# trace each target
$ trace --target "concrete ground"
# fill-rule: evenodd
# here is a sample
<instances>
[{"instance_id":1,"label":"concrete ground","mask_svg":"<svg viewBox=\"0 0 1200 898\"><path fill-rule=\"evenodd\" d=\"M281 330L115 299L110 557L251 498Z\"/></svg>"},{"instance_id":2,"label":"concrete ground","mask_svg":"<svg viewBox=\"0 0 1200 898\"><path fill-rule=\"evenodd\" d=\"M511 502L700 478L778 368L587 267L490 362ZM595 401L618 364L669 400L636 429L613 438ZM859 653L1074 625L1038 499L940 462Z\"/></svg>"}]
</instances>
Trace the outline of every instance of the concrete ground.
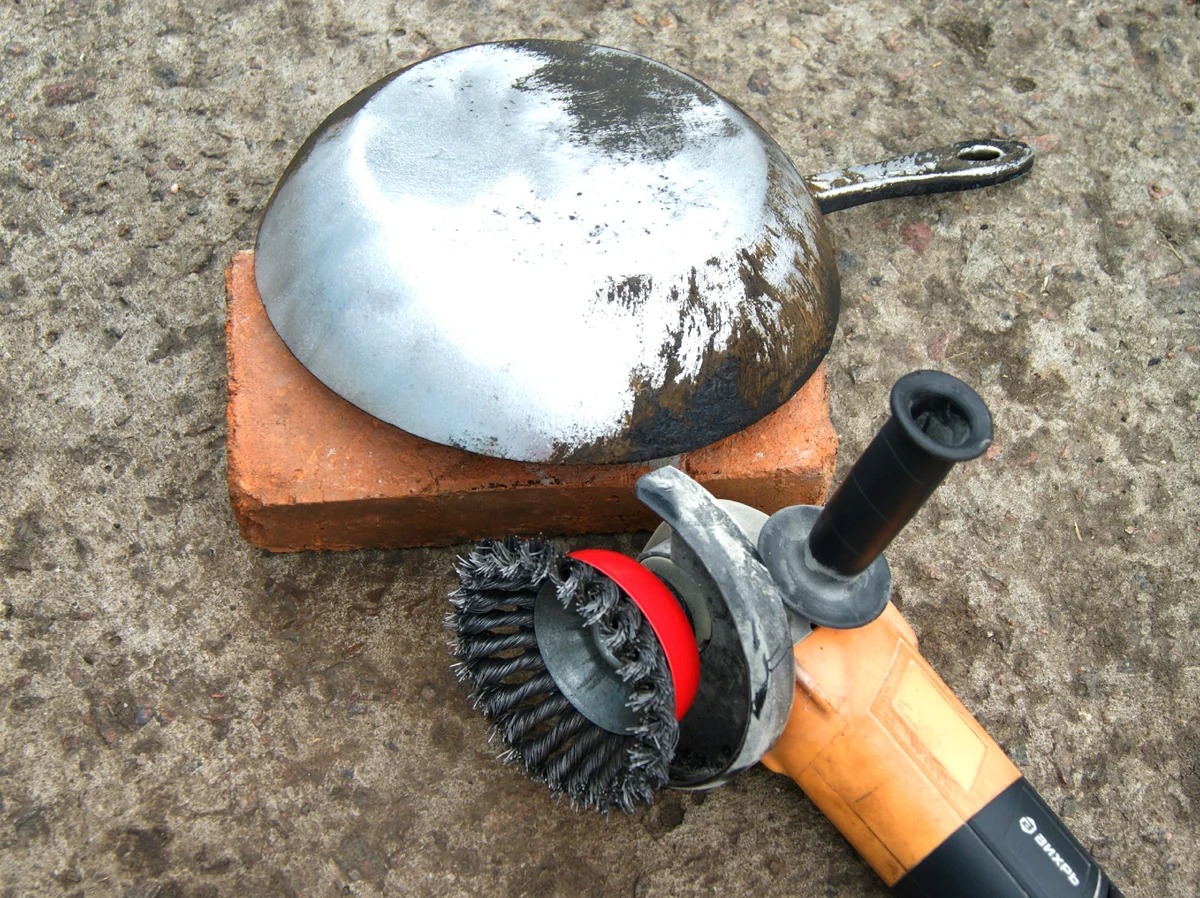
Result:
<instances>
[{"instance_id":1,"label":"concrete ground","mask_svg":"<svg viewBox=\"0 0 1200 898\"><path fill-rule=\"evenodd\" d=\"M809 171L981 135L1017 136L1041 152L1030 177L991 191L865 206L828 219L839 246L845 306L830 360L834 418L849 462L884 418L889 385L913 367L939 367L974 383L995 412L998 440L986 459L958 471L891 551L900 604L921 635L927 656L1131 898L1200 896L1200 573L1200 197L1196 194L1200 7L1189 2L826 2L586 0L448 3L25 0L5 4L0 19L0 456L0 896L581 895L881 896L887 892L789 782L757 768L712 794L665 794L649 811L608 820L573 810L495 759L483 726L450 673L441 623L455 549L271 556L247 548L232 523L225 486L222 267L251 243L272 186L307 133L348 96L393 69L455 45L516 36L586 39L645 53L700 77L753 115ZM601 540L631 550L635 536Z\"/></svg>"}]
</instances>

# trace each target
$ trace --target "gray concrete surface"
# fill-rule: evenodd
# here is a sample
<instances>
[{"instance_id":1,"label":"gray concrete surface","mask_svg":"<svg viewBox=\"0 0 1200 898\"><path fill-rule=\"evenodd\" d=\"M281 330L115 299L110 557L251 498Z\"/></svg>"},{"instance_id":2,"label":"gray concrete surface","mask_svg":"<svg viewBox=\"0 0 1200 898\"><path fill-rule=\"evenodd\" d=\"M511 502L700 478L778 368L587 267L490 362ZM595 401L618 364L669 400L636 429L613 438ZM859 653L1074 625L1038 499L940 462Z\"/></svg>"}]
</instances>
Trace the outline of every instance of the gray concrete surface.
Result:
<instances>
[{"instance_id":1,"label":"gray concrete surface","mask_svg":"<svg viewBox=\"0 0 1200 898\"><path fill-rule=\"evenodd\" d=\"M233 252L250 245L271 187L307 133L352 93L398 66L464 43L522 35L590 39L648 54L696 75L745 107L810 171L986 133L1032 140L1042 154L1031 178L990 192L869 206L831 216L844 278L843 320L830 357L834 414L850 461L883 418L890 383L912 367L937 366L975 383L996 414L999 441L986 460L958 472L891 550L900 600L935 665L1130 896L1200 896L1200 646L1197 635L1200 480L1200 198L1196 193L1200 8L1193 2L710 2L623 0L446 3L11 0L0 9L0 472L0 895L166 896L307 895L809 895L866 898L886 891L790 783L758 768L710 795L668 794L643 814L603 820L551 800L515 770L501 767L448 668L441 621L454 550L269 557L242 544L231 521L224 484L222 269Z\"/></svg>"}]
</instances>

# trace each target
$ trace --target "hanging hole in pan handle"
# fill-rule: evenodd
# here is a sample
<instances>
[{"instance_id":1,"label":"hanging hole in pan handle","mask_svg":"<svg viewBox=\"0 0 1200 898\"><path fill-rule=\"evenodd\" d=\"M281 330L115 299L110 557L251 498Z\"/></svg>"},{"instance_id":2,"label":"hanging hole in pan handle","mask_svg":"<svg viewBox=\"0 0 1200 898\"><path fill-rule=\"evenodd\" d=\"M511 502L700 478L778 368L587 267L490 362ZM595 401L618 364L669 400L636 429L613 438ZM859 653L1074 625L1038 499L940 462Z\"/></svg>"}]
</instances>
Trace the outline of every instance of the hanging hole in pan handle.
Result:
<instances>
[{"instance_id":1,"label":"hanging hole in pan handle","mask_svg":"<svg viewBox=\"0 0 1200 898\"><path fill-rule=\"evenodd\" d=\"M1002 149L992 144L980 143L973 143L962 147L957 154L957 158L964 161L988 162L1000 159L1004 154Z\"/></svg>"},{"instance_id":2,"label":"hanging hole in pan handle","mask_svg":"<svg viewBox=\"0 0 1200 898\"><path fill-rule=\"evenodd\" d=\"M1034 150L1022 142L989 138L966 141L881 161L822 173L804 179L823 214L881 199L974 189L999 184L1021 176L1033 168Z\"/></svg>"}]
</instances>

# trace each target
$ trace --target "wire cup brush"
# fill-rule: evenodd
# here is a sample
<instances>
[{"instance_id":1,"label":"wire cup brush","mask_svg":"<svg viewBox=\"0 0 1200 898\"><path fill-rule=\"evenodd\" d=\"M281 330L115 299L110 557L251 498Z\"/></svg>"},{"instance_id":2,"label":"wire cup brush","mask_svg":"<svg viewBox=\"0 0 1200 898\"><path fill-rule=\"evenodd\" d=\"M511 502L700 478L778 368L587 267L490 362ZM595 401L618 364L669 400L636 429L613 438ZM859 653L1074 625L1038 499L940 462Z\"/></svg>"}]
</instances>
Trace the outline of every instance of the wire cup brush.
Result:
<instances>
[{"instance_id":1,"label":"wire cup brush","mask_svg":"<svg viewBox=\"0 0 1200 898\"><path fill-rule=\"evenodd\" d=\"M699 673L699 654L683 611L664 585L630 558L600 549L563 555L549 541L508 539L483 543L458 563L460 586L453 594L448 626L456 632L457 675L470 684L477 708L492 722L494 737L508 745L507 759L520 762L532 776L584 806L628 811L648 802L667 782L679 735L678 720L690 706ZM637 602L621 590L619 582L631 583Z\"/></svg>"},{"instance_id":2,"label":"wire cup brush","mask_svg":"<svg viewBox=\"0 0 1200 898\"><path fill-rule=\"evenodd\" d=\"M1121 898L1116 887L919 653L913 630L890 602L891 572L882 552L954 466L984 453L993 435L990 413L973 389L946 374L920 370L901 379L891 393L891 417L824 508L794 505L769 516L742 504L719 500L678 469L663 467L639 479L637 496L663 519L637 561L600 549L561 554L546 540L486 542L460 560L450 624L460 674L510 756L556 792L603 811L644 805L660 787L709 788L757 762L796 781L890 887L914 898Z\"/></svg>"}]
</instances>

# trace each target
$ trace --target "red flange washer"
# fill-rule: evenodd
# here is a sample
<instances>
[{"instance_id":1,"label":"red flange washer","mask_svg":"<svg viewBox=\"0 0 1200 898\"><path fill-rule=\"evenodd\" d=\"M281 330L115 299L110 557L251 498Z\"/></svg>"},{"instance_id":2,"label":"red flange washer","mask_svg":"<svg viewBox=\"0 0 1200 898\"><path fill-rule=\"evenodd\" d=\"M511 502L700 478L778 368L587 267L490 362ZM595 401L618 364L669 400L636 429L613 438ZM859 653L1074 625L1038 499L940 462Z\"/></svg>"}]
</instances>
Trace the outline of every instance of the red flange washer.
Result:
<instances>
[{"instance_id":1,"label":"red flange washer","mask_svg":"<svg viewBox=\"0 0 1200 898\"><path fill-rule=\"evenodd\" d=\"M584 549L569 553L569 557L589 565L615 582L643 614L662 646L674 687L676 720L682 719L689 709L697 691L700 673L699 649L689 620L672 592L655 574L636 560L617 552L604 549Z\"/></svg>"}]
</instances>

